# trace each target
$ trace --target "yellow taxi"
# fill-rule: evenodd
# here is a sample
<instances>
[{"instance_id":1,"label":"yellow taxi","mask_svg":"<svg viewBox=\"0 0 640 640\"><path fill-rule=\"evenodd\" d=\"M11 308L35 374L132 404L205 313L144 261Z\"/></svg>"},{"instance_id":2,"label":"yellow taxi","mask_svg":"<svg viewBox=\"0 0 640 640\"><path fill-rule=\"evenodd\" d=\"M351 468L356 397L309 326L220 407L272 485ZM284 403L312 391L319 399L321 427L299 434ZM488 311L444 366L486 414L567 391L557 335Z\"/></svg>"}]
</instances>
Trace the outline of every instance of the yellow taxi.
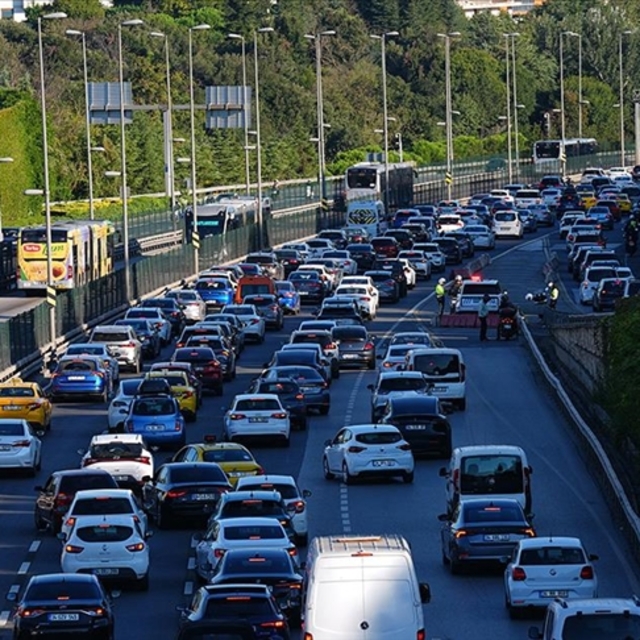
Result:
<instances>
[{"instance_id":1,"label":"yellow taxi","mask_svg":"<svg viewBox=\"0 0 640 640\"><path fill-rule=\"evenodd\" d=\"M4 383L0 384L0 418L6 418L25 419L36 431L45 431L51 429L52 404L38 383L25 381L17 376Z\"/></svg>"},{"instance_id":2,"label":"yellow taxi","mask_svg":"<svg viewBox=\"0 0 640 640\"><path fill-rule=\"evenodd\" d=\"M588 210L597 203L597 197L595 192L580 192L579 195L580 199L580 203L584 209Z\"/></svg>"},{"instance_id":3,"label":"yellow taxi","mask_svg":"<svg viewBox=\"0 0 640 640\"><path fill-rule=\"evenodd\" d=\"M621 214L631 213L632 208L632 203L628 195L624 193L617 193L616 198Z\"/></svg>"},{"instance_id":4,"label":"yellow taxi","mask_svg":"<svg viewBox=\"0 0 640 640\"><path fill-rule=\"evenodd\" d=\"M178 370L153 370L147 374L146 378L161 378L167 380L171 388L173 396L177 399L182 414L187 421L195 421L197 416L198 401L196 388L191 385L187 372Z\"/></svg>"},{"instance_id":5,"label":"yellow taxi","mask_svg":"<svg viewBox=\"0 0 640 640\"><path fill-rule=\"evenodd\" d=\"M262 475L266 473L246 447L238 443L226 442L216 442L215 436L206 435L203 443L196 443L187 445L178 451L171 460L175 462L213 462L219 465L228 477L231 485L235 487L240 477Z\"/></svg>"}]
</instances>

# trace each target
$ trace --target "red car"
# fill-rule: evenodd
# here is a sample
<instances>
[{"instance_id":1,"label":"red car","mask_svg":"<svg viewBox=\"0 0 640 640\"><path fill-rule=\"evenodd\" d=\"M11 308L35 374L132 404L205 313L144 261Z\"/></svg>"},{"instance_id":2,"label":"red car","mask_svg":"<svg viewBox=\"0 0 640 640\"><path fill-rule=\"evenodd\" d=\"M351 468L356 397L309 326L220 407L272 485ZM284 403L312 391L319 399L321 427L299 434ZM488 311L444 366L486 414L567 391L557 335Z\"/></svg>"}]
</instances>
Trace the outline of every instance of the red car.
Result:
<instances>
[{"instance_id":1,"label":"red car","mask_svg":"<svg viewBox=\"0 0 640 640\"><path fill-rule=\"evenodd\" d=\"M171 359L172 362L190 362L204 389L212 390L217 395L222 395L223 391L223 372L221 364L215 355L213 349L206 347L185 347L176 349Z\"/></svg>"},{"instance_id":2,"label":"red car","mask_svg":"<svg viewBox=\"0 0 640 640\"><path fill-rule=\"evenodd\" d=\"M373 246L376 257L392 258L396 258L400 250L400 245L396 239L392 237L387 236L383 237L376 237L371 240L371 245Z\"/></svg>"}]
</instances>

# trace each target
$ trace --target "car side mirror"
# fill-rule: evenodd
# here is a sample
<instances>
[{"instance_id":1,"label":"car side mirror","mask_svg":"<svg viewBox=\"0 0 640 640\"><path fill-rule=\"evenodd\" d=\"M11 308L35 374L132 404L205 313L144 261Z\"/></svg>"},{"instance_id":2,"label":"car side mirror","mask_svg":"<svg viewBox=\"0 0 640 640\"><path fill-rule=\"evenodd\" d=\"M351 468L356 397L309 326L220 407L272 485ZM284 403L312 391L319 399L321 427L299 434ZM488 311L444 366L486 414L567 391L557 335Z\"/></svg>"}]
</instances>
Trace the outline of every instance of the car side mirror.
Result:
<instances>
[{"instance_id":1,"label":"car side mirror","mask_svg":"<svg viewBox=\"0 0 640 640\"><path fill-rule=\"evenodd\" d=\"M437 517L437 519L441 522L448 522L449 520L449 515L445 513L443 514L439 514Z\"/></svg>"},{"instance_id":2,"label":"car side mirror","mask_svg":"<svg viewBox=\"0 0 640 640\"><path fill-rule=\"evenodd\" d=\"M420 583L419 586L420 599L423 604L429 603L431 600L431 592L429 584L425 583Z\"/></svg>"},{"instance_id":3,"label":"car side mirror","mask_svg":"<svg viewBox=\"0 0 640 640\"><path fill-rule=\"evenodd\" d=\"M528 638L532 640L539 640L543 638L543 636L538 627L533 626L528 628Z\"/></svg>"},{"instance_id":4,"label":"car side mirror","mask_svg":"<svg viewBox=\"0 0 640 640\"><path fill-rule=\"evenodd\" d=\"M144 536L145 539L149 539L149 538L153 537L154 533L154 531L147 531Z\"/></svg>"},{"instance_id":5,"label":"car side mirror","mask_svg":"<svg viewBox=\"0 0 640 640\"><path fill-rule=\"evenodd\" d=\"M80 447L77 451L78 455L83 456L86 454L86 450L81 448Z\"/></svg>"},{"instance_id":6,"label":"car side mirror","mask_svg":"<svg viewBox=\"0 0 640 640\"><path fill-rule=\"evenodd\" d=\"M67 534L63 532L59 532L56 536L60 541L65 542L67 539Z\"/></svg>"},{"instance_id":7,"label":"car side mirror","mask_svg":"<svg viewBox=\"0 0 640 640\"><path fill-rule=\"evenodd\" d=\"M34 432L37 437L41 439L42 438L45 436L46 432L45 430L37 430Z\"/></svg>"},{"instance_id":8,"label":"car side mirror","mask_svg":"<svg viewBox=\"0 0 640 640\"><path fill-rule=\"evenodd\" d=\"M112 590L108 592L108 595L109 599L113 600L118 599L121 595L122 592L119 590Z\"/></svg>"},{"instance_id":9,"label":"car side mirror","mask_svg":"<svg viewBox=\"0 0 640 640\"><path fill-rule=\"evenodd\" d=\"M535 514L533 513L528 513L530 514L525 514L528 521L531 522L535 518Z\"/></svg>"},{"instance_id":10,"label":"car side mirror","mask_svg":"<svg viewBox=\"0 0 640 640\"><path fill-rule=\"evenodd\" d=\"M373 392L375 389L374 385L372 384L368 384L367 387L367 389Z\"/></svg>"},{"instance_id":11,"label":"car side mirror","mask_svg":"<svg viewBox=\"0 0 640 640\"><path fill-rule=\"evenodd\" d=\"M447 468L443 467L439 469L439 476L442 477L448 477L449 475Z\"/></svg>"},{"instance_id":12,"label":"car side mirror","mask_svg":"<svg viewBox=\"0 0 640 640\"><path fill-rule=\"evenodd\" d=\"M332 440L329 439L325 441L324 444L325 447L330 447L332 444Z\"/></svg>"},{"instance_id":13,"label":"car side mirror","mask_svg":"<svg viewBox=\"0 0 640 640\"><path fill-rule=\"evenodd\" d=\"M311 497L312 493L310 490L306 489L305 488L302 492L302 497L305 498Z\"/></svg>"},{"instance_id":14,"label":"car side mirror","mask_svg":"<svg viewBox=\"0 0 640 640\"><path fill-rule=\"evenodd\" d=\"M152 483L153 481L152 477L148 475L144 476L141 479L143 483Z\"/></svg>"},{"instance_id":15,"label":"car side mirror","mask_svg":"<svg viewBox=\"0 0 640 640\"><path fill-rule=\"evenodd\" d=\"M306 562L302 561L304 562L299 563L298 567L299 567L300 570L306 570L306 566L307 566Z\"/></svg>"}]
</instances>

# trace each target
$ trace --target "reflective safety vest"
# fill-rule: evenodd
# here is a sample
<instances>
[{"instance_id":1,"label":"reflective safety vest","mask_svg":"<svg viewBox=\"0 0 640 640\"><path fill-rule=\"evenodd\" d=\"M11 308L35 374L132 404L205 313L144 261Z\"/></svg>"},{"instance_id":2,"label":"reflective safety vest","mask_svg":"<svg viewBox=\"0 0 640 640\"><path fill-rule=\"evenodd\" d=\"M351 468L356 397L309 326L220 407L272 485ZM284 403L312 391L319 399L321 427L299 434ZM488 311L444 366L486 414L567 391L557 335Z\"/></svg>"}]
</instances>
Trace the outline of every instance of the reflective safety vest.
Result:
<instances>
[{"instance_id":1,"label":"reflective safety vest","mask_svg":"<svg viewBox=\"0 0 640 640\"><path fill-rule=\"evenodd\" d=\"M435 288L435 293L436 297L444 297L446 293L444 286L438 283Z\"/></svg>"},{"instance_id":2,"label":"reflective safety vest","mask_svg":"<svg viewBox=\"0 0 640 640\"><path fill-rule=\"evenodd\" d=\"M551 300L557 300L559 296L559 290L558 288L554 286L551 290L550 292L550 296Z\"/></svg>"}]
</instances>

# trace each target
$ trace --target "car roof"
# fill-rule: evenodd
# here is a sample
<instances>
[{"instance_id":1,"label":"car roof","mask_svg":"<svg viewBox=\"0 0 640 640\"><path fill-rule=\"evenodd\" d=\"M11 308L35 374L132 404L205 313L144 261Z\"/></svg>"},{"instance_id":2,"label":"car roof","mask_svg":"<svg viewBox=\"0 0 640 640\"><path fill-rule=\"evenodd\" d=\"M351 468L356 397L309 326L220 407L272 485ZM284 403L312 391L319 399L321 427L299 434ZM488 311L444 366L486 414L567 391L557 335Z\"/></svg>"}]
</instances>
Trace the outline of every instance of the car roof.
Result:
<instances>
[{"instance_id":1,"label":"car roof","mask_svg":"<svg viewBox=\"0 0 640 640\"><path fill-rule=\"evenodd\" d=\"M524 538L519 541L521 549L527 548L528 549L545 547L550 546L571 546L582 547L583 545L580 539L581 538L564 536L538 536L540 537L528 538Z\"/></svg>"},{"instance_id":2,"label":"car roof","mask_svg":"<svg viewBox=\"0 0 640 640\"><path fill-rule=\"evenodd\" d=\"M225 502L233 501L256 500L272 500L280 502L282 499L281 494L275 490L268 490L264 489L258 490L237 490L226 494L225 494L220 498Z\"/></svg>"},{"instance_id":3,"label":"car roof","mask_svg":"<svg viewBox=\"0 0 640 640\"><path fill-rule=\"evenodd\" d=\"M145 443L142 434L124 433L116 433L114 434L102 434L94 435L91 439L91 444L106 444L114 442L142 444L144 447Z\"/></svg>"},{"instance_id":4,"label":"car roof","mask_svg":"<svg viewBox=\"0 0 640 640\"><path fill-rule=\"evenodd\" d=\"M353 433L358 434L375 432L400 433L397 427L391 425L379 423L364 423L366 424L346 425L342 428L349 428Z\"/></svg>"},{"instance_id":5,"label":"car roof","mask_svg":"<svg viewBox=\"0 0 640 640\"><path fill-rule=\"evenodd\" d=\"M260 517L250 516L248 517L235 517L226 519L222 519L218 521L221 527L234 526L240 527L265 526L278 526L282 527L281 523L273 518L267 517ZM224 495L230 495L235 492L231 492Z\"/></svg>"},{"instance_id":6,"label":"car roof","mask_svg":"<svg viewBox=\"0 0 640 640\"><path fill-rule=\"evenodd\" d=\"M381 371L379 374L379 380L383 380L397 378L404 378L425 379L420 371ZM407 346L405 345L392 345L395 346Z\"/></svg>"},{"instance_id":7,"label":"car roof","mask_svg":"<svg viewBox=\"0 0 640 640\"><path fill-rule=\"evenodd\" d=\"M120 489L87 489L78 491L75 495L77 500L85 499L104 498L120 498L124 497L129 499L133 498L132 490L119 488Z\"/></svg>"},{"instance_id":8,"label":"car roof","mask_svg":"<svg viewBox=\"0 0 640 640\"><path fill-rule=\"evenodd\" d=\"M497 455L502 454L515 454L520 455L524 454L524 450L520 447L515 445L468 445L466 446L457 447L453 452L458 452L462 455L472 455L493 454Z\"/></svg>"},{"instance_id":9,"label":"car roof","mask_svg":"<svg viewBox=\"0 0 640 640\"><path fill-rule=\"evenodd\" d=\"M257 393L250 394L236 394L233 401L242 400L249 400L257 398L264 399L272 399L279 400L279 396L277 394ZM292 366L298 366L296 365L289 365Z\"/></svg>"}]
</instances>

